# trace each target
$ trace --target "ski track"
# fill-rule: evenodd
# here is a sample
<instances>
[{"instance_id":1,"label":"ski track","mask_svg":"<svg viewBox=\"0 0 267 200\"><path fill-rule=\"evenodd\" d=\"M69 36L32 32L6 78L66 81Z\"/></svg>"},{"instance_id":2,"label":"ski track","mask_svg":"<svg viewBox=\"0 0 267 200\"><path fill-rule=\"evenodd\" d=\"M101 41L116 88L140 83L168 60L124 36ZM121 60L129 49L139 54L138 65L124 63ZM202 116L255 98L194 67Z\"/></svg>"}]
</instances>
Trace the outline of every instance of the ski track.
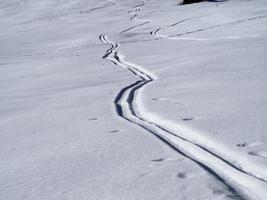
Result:
<instances>
[{"instance_id":1,"label":"ski track","mask_svg":"<svg viewBox=\"0 0 267 200\"><path fill-rule=\"evenodd\" d=\"M156 37L158 37L158 39L171 39L190 40L196 40L201 41L212 40L231 39L238 39L239 37L218 38L212 39L191 38L181 38L181 36L189 35L195 33L201 32L218 28L225 26L232 25L255 20L262 19L267 17L267 15L261 15L263 16L259 16L248 18L235 21L221 24L211 26L190 31L185 32L172 35L165 35L159 34L159 31L171 27L173 27L187 21L189 21L196 18L200 18L198 17L193 17L182 20L174 23L170 25L164 27L160 27L150 32L150 35L152 35Z\"/></svg>"},{"instance_id":2,"label":"ski track","mask_svg":"<svg viewBox=\"0 0 267 200\"><path fill-rule=\"evenodd\" d=\"M144 25L150 23L150 21L146 21L144 22L139 24L126 29L120 32L120 33L124 33L129 31L133 29Z\"/></svg>"},{"instance_id":3,"label":"ski track","mask_svg":"<svg viewBox=\"0 0 267 200\"><path fill-rule=\"evenodd\" d=\"M167 37L164 35L159 34L159 30L160 31L167 28L172 27L173 27L187 21L189 21L195 18L200 18L198 17L193 17L185 19L184 19L176 22L172 24L168 25L164 27L160 27L155 30L150 32L151 35L157 37L164 39Z\"/></svg>"},{"instance_id":4,"label":"ski track","mask_svg":"<svg viewBox=\"0 0 267 200\"><path fill-rule=\"evenodd\" d=\"M202 32L214 29L219 28L230 25L232 25L255 20L263 19L267 17L267 15L261 15L263 16L258 16L239 20L231 22L220 24L202 28L197 29L190 31L185 32L172 35L165 35L159 34L160 31L167 28L172 27L173 27L182 23L193 19L198 17L194 17L186 19L179 21L167 26L163 27L159 27L149 33L151 35L155 37L157 37L152 39L136 40L122 41L118 43L129 43L148 42L158 40L166 39L177 40L186 40L199 41L220 40L233 40L242 38L244 37L233 37L213 38L209 39L203 38L191 38L183 37L181 36L185 36L200 32ZM124 33L137 27L138 27L142 26L151 22L151 20L141 20L135 19L140 15L135 13L133 17L131 17L131 20L136 21L145 21L142 23L134 26L124 30L119 33ZM257 36L255 35L251 35L253 36L243 36L247 38L252 37L252 38ZM133 12L135 11L129 11L131 12L129 13Z\"/></svg>"},{"instance_id":5,"label":"ski track","mask_svg":"<svg viewBox=\"0 0 267 200\"><path fill-rule=\"evenodd\" d=\"M117 49L121 43L127 43L125 42L110 42L105 34L100 34L99 39L103 44L112 45L106 52L103 58L109 60L115 65L119 66L128 70L139 80L121 89L114 100L116 111L119 116L151 133L166 144L197 163L207 170L222 182L232 191L237 195L241 195L245 199L255 199L267 200L267 187L266 183L267 177L265 172L260 166L254 165L250 165L249 161L240 159L239 155L225 149L220 145L208 140L206 145L205 142L205 138L196 138L202 135L195 132L189 133L184 127L180 127L169 122L147 114L144 116L142 112L144 112L138 100L140 92L148 85L158 78L141 67L129 62L125 61L124 58ZM200 29L159 39L171 39L174 37L195 33L224 26L263 18L267 16L263 16L255 17ZM134 13L130 20L141 21L144 23L128 28L120 33L124 33L137 27L142 26L152 21L150 20L137 20L138 14L133 11L129 11L128 13ZM193 19L189 18L174 23L163 28L158 28L154 31L150 32L151 35L156 36L160 30L177 25L181 23ZM135 10L141 11L141 6L145 6L145 1L139 5L134 6ZM236 158L231 158L231 152ZM219 150L216 150L216 145L218 145ZM150 40L142 40L145 41L152 41Z\"/></svg>"},{"instance_id":6,"label":"ski track","mask_svg":"<svg viewBox=\"0 0 267 200\"><path fill-rule=\"evenodd\" d=\"M121 33L125 33L138 27L143 26L151 22L151 20L137 19L137 18L140 14L141 10L142 12L142 8L145 4L145 1L141 1L140 4L138 4L132 7L135 10L133 11L128 11L128 14L133 14L133 15L130 19L131 21L142 22L142 23L132 26L120 32Z\"/></svg>"},{"instance_id":7,"label":"ski track","mask_svg":"<svg viewBox=\"0 0 267 200\"><path fill-rule=\"evenodd\" d=\"M80 14L88 14L98 10L100 10L111 7L117 4L117 3L113 1L109 1L111 2L108 2L102 6L100 6L93 8L85 10L80 11Z\"/></svg>"},{"instance_id":8,"label":"ski track","mask_svg":"<svg viewBox=\"0 0 267 200\"><path fill-rule=\"evenodd\" d=\"M26 54L22 55L25 57L40 56L51 54L66 52L74 52L79 50L82 49L90 47L97 47L98 45L99 44L95 44L92 42L90 43L88 43L84 44L71 47L64 48L52 50L49 51L39 52L32 54Z\"/></svg>"},{"instance_id":9,"label":"ski track","mask_svg":"<svg viewBox=\"0 0 267 200\"><path fill-rule=\"evenodd\" d=\"M177 36L178 37L195 33L201 32L214 29L230 25L239 24L239 23L251 21L265 18L267 17L267 15L261 15L263 16L259 16L243 19L231 22L220 24L207 27L194 30L182 33L180 33L173 35L167 36L164 38L169 39L176 39ZM177 40L178 39L180 38L177 38ZM194 39L193 37L192 39Z\"/></svg>"},{"instance_id":10,"label":"ski track","mask_svg":"<svg viewBox=\"0 0 267 200\"><path fill-rule=\"evenodd\" d=\"M182 127L178 127L178 131L183 132L179 134L183 140L185 138L195 145L212 154L222 160L229 165L238 170L250 176L260 180L267 183L267 176L266 169L256 165L250 164L251 161L245 159L241 159L242 155L237 153L225 150L225 147L221 146L219 148L218 144L211 141L207 138L195 138L195 136L192 136L195 131L190 130L186 130ZM151 35L156 36L158 32L162 29L179 25L180 24L189 21L193 19L200 18L200 16L195 16L197 17L192 17L180 20L164 27L157 28L155 31L150 32ZM265 18L267 15L262 15L264 16L260 16L239 20L224 24L216 25L211 28L217 28L218 26L222 26L232 24L241 23L243 22ZM176 127L173 124L168 122L168 128L165 128L164 127L164 131L168 132L171 134ZM141 7L145 5L145 1L142 1L142 3L133 7L137 10L141 12L142 8ZM133 11L129 11L128 13L135 13L131 20L136 20L140 13L138 14ZM159 37L154 40L161 39L169 39L169 37ZM229 38L216 38L216 40L221 39L236 39L236 37ZM154 123L156 121L161 124L162 119L154 119ZM234 157L240 159L232 159L233 154ZM141 20L150 22L152 20ZM197 133L194 135L199 135L202 133ZM204 27L203 31L208 29ZM204 143L208 140L208 144ZM186 37L181 39L187 39ZM191 39L199 40L195 38ZM142 41L148 41L147 39ZM173 127L171 129L169 127Z\"/></svg>"},{"instance_id":11,"label":"ski track","mask_svg":"<svg viewBox=\"0 0 267 200\"><path fill-rule=\"evenodd\" d=\"M245 198L252 199L260 199L264 200L267 199L266 189L266 183L252 175L240 169L233 164L209 150L203 147L205 145L198 144L182 136L184 135L178 132L173 132L166 128L164 124L152 121L152 117L148 119L140 115L139 104L137 100L139 92L141 92L144 87L156 80L155 76L140 67L128 62L124 60L123 56L116 50L119 46L119 43L110 42L104 34L99 35L100 41L104 44L111 45L111 48L107 50L103 58L113 62L115 64L130 71L135 76L139 78L139 80L121 89L117 96L115 97L114 102L117 114L126 120L146 130L156 136L162 141L182 153L202 166L208 169L214 173L230 188L231 188Z\"/></svg>"}]
</instances>

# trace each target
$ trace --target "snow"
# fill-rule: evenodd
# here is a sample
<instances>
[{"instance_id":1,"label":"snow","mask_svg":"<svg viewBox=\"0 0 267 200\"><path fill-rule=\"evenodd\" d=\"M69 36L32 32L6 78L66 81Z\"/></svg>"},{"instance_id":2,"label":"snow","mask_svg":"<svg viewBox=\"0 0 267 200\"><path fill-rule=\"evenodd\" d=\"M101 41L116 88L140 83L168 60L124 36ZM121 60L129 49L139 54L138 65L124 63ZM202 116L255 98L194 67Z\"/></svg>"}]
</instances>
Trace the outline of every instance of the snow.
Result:
<instances>
[{"instance_id":1,"label":"snow","mask_svg":"<svg viewBox=\"0 0 267 200\"><path fill-rule=\"evenodd\" d=\"M181 6L175 0L158 1L160 0L90 1L43 0L35 1L2 0L0 4L0 91L0 199L8 200L21 199L47 200L54 199L97 199L191 199L267 199L267 162L266 158L267 102L266 90L267 84L266 56L267 32L267 3L263 0L234 0L223 2L204 2Z\"/></svg>"}]
</instances>

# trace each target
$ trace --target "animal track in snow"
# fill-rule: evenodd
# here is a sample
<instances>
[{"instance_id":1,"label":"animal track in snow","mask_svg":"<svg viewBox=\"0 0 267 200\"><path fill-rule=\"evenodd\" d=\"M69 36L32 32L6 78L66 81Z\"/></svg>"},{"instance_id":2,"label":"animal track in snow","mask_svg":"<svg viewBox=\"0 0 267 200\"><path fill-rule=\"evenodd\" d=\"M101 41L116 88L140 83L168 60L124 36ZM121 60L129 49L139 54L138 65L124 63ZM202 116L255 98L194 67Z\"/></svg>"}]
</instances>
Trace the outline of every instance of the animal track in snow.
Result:
<instances>
[{"instance_id":1,"label":"animal track in snow","mask_svg":"<svg viewBox=\"0 0 267 200\"><path fill-rule=\"evenodd\" d=\"M249 144L245 143L240 143L235 146L241 147L245 147Z\"/></svg>"}]
</instances>

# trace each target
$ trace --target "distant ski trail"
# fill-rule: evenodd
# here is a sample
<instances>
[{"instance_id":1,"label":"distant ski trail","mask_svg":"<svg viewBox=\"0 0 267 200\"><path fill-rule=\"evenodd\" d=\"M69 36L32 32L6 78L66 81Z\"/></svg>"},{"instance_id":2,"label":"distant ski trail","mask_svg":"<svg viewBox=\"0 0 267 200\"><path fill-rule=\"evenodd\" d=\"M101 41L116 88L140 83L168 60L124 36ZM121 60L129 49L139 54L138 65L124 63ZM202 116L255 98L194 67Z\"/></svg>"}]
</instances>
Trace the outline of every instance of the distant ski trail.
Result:
<instances>
[{"instance_id":1,"label":"distant ski trail","mask_svg":"<svg viewBox=\"0 0 267 200\"><path fill-rule=\"evenodd\" d=\"M132 8L136 10L134 11L130 11L127 13L132 14L134 15L129 19L132 21L141 22L141 23L130 27L120 32L120 33L124 33L134 29L138 27L140 27L147 24L151 22L151 20L145 19L137 19L137 18L140 14L141 10L142 12L142 8L145 4L145 2L146 1L142 0L140 3L132 7Z\"/></svg>"},{"instance_id":2,"label":"distant ski trail","mask_svg":"<svg viewBox=\"0 0 267 200\"><path fill-rule=\"evenodd\" d=\"M112 1L110 1L105 4L104 5L89 9L80 11L81 14L88 14L94 11L101 10L112 6L116 5L116 2Z\"/></svg>"},{"instance_id":3,"label":"distant ski trail","mask_svg":"<svg viewBox=\"0 0 267 200\"><path fill-rule=\"evenodd\" d=\"M219 24L202 28L197 29L190 31L185 32L171 35L167 35L159 34L160 31L168 28L173 27L187 21L189 21L196 18L201 18L199 17L193 17L182 20L169 25L163 27L159 27L149 33L153 36L158 40L163 39L169 39L186 40L205 41L212 40L216 40L233 39L237 39L241 37L228 37L211 39L197 38L184 38L180 36L185 36L196 33L210 30L226 26L231 25L237 24L250 21L262 19L267 17L267 15L261 15L263 16L259 16L243 19L242 19L226 23ZM249 37L254 37L252 36L251 36Z\"/></svg>"},{"instance_id":4,"label":"distant ski trail","mask_svg":"<svg viewBox=\"0 0 267 200\"><path fill-rule=\"evenodd\" d=\"M243 37L229 37L213 38L209 39L205 38L195 38L187 37L185 36L193 34L195 33L202 32L214 29L220 28L225 26L237 24L251 21L256 20L267 18L267 15L260 15L262 16L257 16L249 18L242 19L226 23L220 24L215 25L201 28L185 32L171 35L167 35L159 34L160 31L167 28L175 26L182 23L199 17L194 17L182 20L166 26L164 27L159 27L149 33L151 35L155 37L155 38L151 39L135 40L121 41L118 43L132 43L145 42L149 42L157 40L167 39L176 40L187 40L198 41L221 40L233 40L243 38ZM134 13L134 15L130 18L132 21L136 21L143 22L137 25L133 26L132 26L120 32L120 33L124 33L136 28L147 24L151 22L151 20L140 20L136 18L140 15L133 11L128 12L130 13ZM257 37L254 35L250 35L248 36L243 36L248 38L252 37L250 38ZM137 9L139 13L141 10L141 6L139 9ZM146 4L142 4L142 6L144 5ZM186 37L181 37L184 36Z\"/></svg>"},{"instance_id":5,"label":"distant ski trail","mask_svg":"<svg viewBox=\"0 0 267 200\"><path fill-rule=\"evenodd\" d=\"M166 36L167 39L172 38L176 39L174 38L179 37L177 38L178 40L180 36L190 35L191 34L205 31L214 29L226 26L231 25L237 24L250 21L262 19L267 17L267 15L261 15L263 16L258 16L244 19L238 20L231 22L215 25L202 28L201 28L194 30L185 32L172 35L168 36Z\"/></svg>"},{"instance_id":6,"label":"distant ski trail","mask_svg":"<svg viewBox=\"0 0 267 200\"><path fill-rule=\"evenodd\" d=\"M167 28L172 27L173 27L184 22L189 21L195 18L200 18L198 17L192 17L190 18L184 19L176 22L172 24L168 25L164 27L160 27L155 30L150 32L150 34L156 37L163 39L168 38L166 37L168 36L164 35L159 34L159 30L160 31Z\"/></svg>"},{"instance_id":7,"label":"distant ski trail","mask_svg":"<svg viewBox=\"0 0 267 200\"><path fill-rule=\"evenodd\" d=\"M217 155L213 152L205 148L204 144L198 144L183 136L183 134L174 130L170 130L170 128L164 128L169 125L153 121L153 116L150 118L145 117L140 114L140 106L138 100L138 93L146 86L155 80L156 80L156 77L139 66L125 61L122 55L116 50L119 46L119 44L108 40L105 34L102 34L98 37L103 44L107 44L112 46L106 52L103 58L108 60L117 65L130 71L135 76L139 78L139 80L127 86L120 91L114 100L117 114L121 117L130 122L135 124L151 133L157 137L162 141L178 151L182 153L199 164L210 170L218 176L230 188L231 188L245 198L267 200L266 190L267 191L266 183L252 174L248 173L244 170L240 169L225 159Z\"/></svg>"}]
</instances>

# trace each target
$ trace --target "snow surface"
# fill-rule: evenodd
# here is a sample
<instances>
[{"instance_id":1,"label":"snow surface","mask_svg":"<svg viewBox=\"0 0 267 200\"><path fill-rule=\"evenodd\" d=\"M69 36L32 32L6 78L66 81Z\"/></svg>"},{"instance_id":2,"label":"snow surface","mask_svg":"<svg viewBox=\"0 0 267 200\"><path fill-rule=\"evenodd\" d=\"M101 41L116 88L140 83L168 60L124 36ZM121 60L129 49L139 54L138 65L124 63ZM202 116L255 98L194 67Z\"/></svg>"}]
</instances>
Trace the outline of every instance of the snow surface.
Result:
<instances>
[{"instance_id":1,"label":"snow surface","mask_svg":"<svg viewBox=\"0 0 267 200\"><path fill-rule=\"evenodd\" d=\"M54 200L65 199L75 200L150 199L157 200L242 199L267 199L267 68L267 2L263 0L233 0L222 2L204 2L181 6L174 0L161 1L157 0L113 0L79 0L75 1L61 0L1 0L0 9L0 200Z\"/></svg>"}]
</instances>

